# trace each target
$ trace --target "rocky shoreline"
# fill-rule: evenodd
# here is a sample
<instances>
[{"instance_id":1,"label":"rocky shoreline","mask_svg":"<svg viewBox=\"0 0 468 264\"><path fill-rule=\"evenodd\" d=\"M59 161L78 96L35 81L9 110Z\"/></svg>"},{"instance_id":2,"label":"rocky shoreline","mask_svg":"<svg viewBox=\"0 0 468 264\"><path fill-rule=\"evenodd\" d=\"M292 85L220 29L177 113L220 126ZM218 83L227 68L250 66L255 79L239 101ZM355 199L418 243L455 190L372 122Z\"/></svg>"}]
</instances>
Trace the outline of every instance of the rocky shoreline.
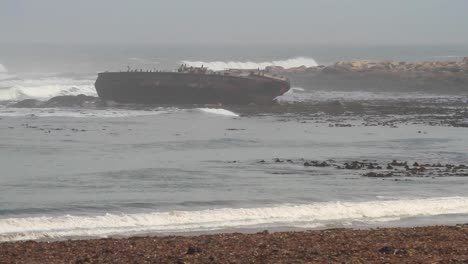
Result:
<instances>
[{"instance_id":1,"label":"rocky shoreline","mask_svg":"<svg viewBox=\"0 0 468 264\"><path fill-rule=\"evenodd\" d=\"M266 70L269 74L282 75L289 77L293 85L318 89L337 90L357 90L390 91L418 91L448 93L468 93L468 56L461 61L437 61L421 62L389 61L375 62L363 60L347 61L339 61L332 65L326 66L322 65L314 67L307 67L303 66L299 67L286 69L279 66L267 67Z\"/></svg>"},{"instance_id":2,"label":"rocky shoreline","mask_svg":"<svg viewBox=\"0 0 468 264\"><path fill-rule=\"evenodd\" d=\"M468 224L454 226L439 226L408 228L391 228L364 230L342 229L296 232L279 232L271 233L265 231L254 234L230 233L209 235L191 236L140 237L117 239L74 240L49 242L36 242L32 241L0 243L0 263L194 263L359 263L468 263Z\"/></svg>"}]
</instances>

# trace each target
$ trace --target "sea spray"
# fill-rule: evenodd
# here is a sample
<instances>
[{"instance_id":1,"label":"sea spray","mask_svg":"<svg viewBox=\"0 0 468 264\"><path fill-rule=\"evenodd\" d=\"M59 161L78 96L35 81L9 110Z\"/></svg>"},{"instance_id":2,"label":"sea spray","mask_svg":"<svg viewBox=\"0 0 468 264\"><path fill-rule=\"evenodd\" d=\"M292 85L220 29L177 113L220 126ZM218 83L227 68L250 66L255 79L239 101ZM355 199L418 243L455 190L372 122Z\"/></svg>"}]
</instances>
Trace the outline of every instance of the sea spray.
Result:
<instances>
[{"instance_id":1,"label":"sea spray","mask_svg":"<svg viewBox=\"0 0 468 264\"><path fill-rule=\"evenodd\" d=\"M211 114L227 116L232 117L239 117L239 115L231 111L225 109L215 108L198 108L200 111Z\"/></svg>"},{"instance_id":2,"label":"sea spray","mask_svg":"<svg viewBox=\"0 0 468 264\"><path fill-rule=\"evenodd\" d=\"M82 94L90 96L97 96L94 86L94 80L79 79L51 77L46 78L30 79L12 79L0 80L0 101L16 101L26 99L34 99L45 100L56 96L65 95L75 95Z\"/></svg>"},{"instance_id":3,"label":"sea spray","mask_svg":"<svg viewBox=\"0 0 468 264\"><path fill-rule=\"evenodd\" d=\"M203 66L216 71L220 70L231 69L264 69L269 66L279 66L285 68L291 68L303 66L309 67L313 67L318 65L316 61L312 58L302 57L295 58L283 60L271 61L258 62L248 61L244 62L238 61L191 61L185 60L180 62L189 65L187 66L199 67Z\"/></svg>"}]
</instances>

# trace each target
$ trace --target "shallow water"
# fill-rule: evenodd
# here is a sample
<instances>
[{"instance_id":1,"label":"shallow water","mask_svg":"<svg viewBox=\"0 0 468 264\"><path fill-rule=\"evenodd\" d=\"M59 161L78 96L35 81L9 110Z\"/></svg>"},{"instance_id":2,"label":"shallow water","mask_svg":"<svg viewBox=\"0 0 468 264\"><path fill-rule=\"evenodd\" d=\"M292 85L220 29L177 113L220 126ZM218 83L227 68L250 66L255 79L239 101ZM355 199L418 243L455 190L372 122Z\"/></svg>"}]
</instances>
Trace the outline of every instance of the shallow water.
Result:
<instances>
[{"instance_id":1,"label":"shallow water","mask_svg":"<svg viewBox=\"0 0 468 264\"><path fill-rule=\"evenodd\" d=\"M49 108L19 108L11 106L17 101L30 98L44 100L59 95L95 94L93 86L96 71L129 64L133 67L171 67L182 61L213 63L217 65L251 65L252 60L260 66L265 62L294 63L298 61L311 63L316 50L318 63L325 64L339 59L360 58L380 58L431 59L448 51L464 52L465 48L416 52L398 50L337 50L300 48L244 50L230 51L215 48L209 55L194 53L194 49L175 50L165 57L149 48L138 50L117 49L108 53L98 53L100 49L62 50L56 56L43 46L33 61L21 59L25 49L8 47L0 53L0 241L28 239L56 239L162 233L213 232L225 230L351 227L398 226L459 223L468 220L467 177L461 168L457 173L445 173L445 167L420 174L373 178L364 176L367 170L338 169L346 163L365 160L385 166L393 160L434 164L468 164L467 96L400 92L326 91L309 87L295 87L278 100L287 105L267 107L159 106L136 106L128 105ZM310 159L339 165L325 167L303 166Z\"/></svg>"},{"instance_id":2,"label":"shallow water","mask_svg":"<svg viewBox=\"0 0 468 264\"><path fill-rule=\"evenodd\" d=\"M468 160L466 128L412 125L402 125L396 128L379 126L331 127L326 124L283 120L274 116L242 116L226 109L157 109L152 111L126 110L81 110L85 114L77 114L75 110L60 109L52 115L41 115L42 109L25 109L35 114L19 115L3 114L0 121L2 137L0 155L3 165L0 192L0 239L7 240L53 237L100 236L126 233L206 231L227 228L256 228L282 226L315 228L346 225L374 225L377 221L381 227L399 220L418 219L412 224L422 224L425 216L438 216L438 223L449 221L453 214L468 216L467 177L412 177L405 181L362 177L362 171L342 170L331 168L304 167L300 159L349 161L356 160L373 160L384 163L396 160L463 164ZM275 158L290 159L295 162L274 162ZM114 117L107 112L118 112Z\"/></svg>"}]
</instances>

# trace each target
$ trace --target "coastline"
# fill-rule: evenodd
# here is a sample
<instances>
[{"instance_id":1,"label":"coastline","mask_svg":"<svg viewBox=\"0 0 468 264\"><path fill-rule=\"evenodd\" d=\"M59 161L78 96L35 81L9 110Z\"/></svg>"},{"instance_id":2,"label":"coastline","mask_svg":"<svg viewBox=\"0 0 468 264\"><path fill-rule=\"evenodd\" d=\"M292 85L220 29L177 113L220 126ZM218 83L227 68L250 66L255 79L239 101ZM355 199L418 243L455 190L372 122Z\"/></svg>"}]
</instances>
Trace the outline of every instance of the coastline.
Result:
<instances>
[{"instance_id":1,"label":"coastline","mask_svg":"<svg viewBox=\"0 0 468 264\"><path fill-rule=\"evenodd\" d=\"M52 242L39 242L29 241L0 243L0 263L305 263L325 263L338 262L357 263L384 262L388 263L417 262L431 263L436 262L466 263L468 259L468 224L452 226L433 226L406 228L383 228L359 230L353 229L333 229L313 231L305 231L242 233L226 233L186 236L156 236L121 238L58 241Z\"/></svg>"},{"instance_id":2,"label":"coastline","mask_svg":"<svg viewBox=\"0 0 468 264\"><path fill-rule=\"evenodd\" d=\"M464 148L467 136L462 129L468 125L466 106L468 60L451 64L343 62L330 66L278 70L297 77L294 81L312 89L298 89L285 104L263 107L194 106L186 108L118 106L86 95L60 95L44 101L26 99L5 109L6 117L2 116L3 130L8 141L3 152L14 180L5 182L3 192L14 215L25 206L16 197L19 192L26 194L31 217L4 221L21 236L30 231L44 234L41 241L0 242L0 263L145 263L238 263L261 262L269 263L386 262L467 262L467 224L454 226L466 222L466 202L460 204L462 215L451 214L455 203L444 199L466 196L463 188L467 174ZM218 226L224 226L232 220L244 221L253 220L279 222L271 219L273 215L290 220L301 211L281 204L275 210L261 213L271 205L262 201L279 200L293 203L296 192L311 201L319 201L319 207L306 207L303 219L316 219L318 210L326 207L325 218L341 213L338 222L364 218L381 209L396 212L409 224L379 222L363 229L355 225L329 225L337 228L325 230L282 228L242 229L228 228L211 232L187 232L178 220L188 225L201 226L200 219L208 223L226 217ZM53 210L65 212L78 201L93 204L96 208L76 206L77 210L103 211L115 205L128 209L157 207L157 203L139 204L140 201L175 201L166 208L183 208L183 217L156 214L147 222L148 214L106 214L105 220L98 215L47 215L52 211L33 211L51 202L42 196L44 189L56 195L75 194L72 200L54 201ZM105 239L98 239L87 231L107 230L117 227L152 225L162 219L164 223L179 225L181 233L148 233L120 235ZM211 208L213 204L230 211L201 214L191 208ZM53 240L54 233L73 231L86 235ZM40 169L51 160L67 168L67 175L60 169ZM239 218L238 208L251 201L257 206ZM379 92L403 91L404 95L380 94L362 96L361 90ZM314 94L329 89L344 92L316 99ZM198 197L215 190L213 196L198 201L185 198L187 194ZM328 201L348 201L353 202L341 207L327 207ZM363 198L377 203L360 210ZM435 198L435 202L405 198L408 193L410 197ZM244 195L246 200L231 208L230 203ZM220 157L216 150L229 147L227 156ZM201 129L186 127L187 122L196 122ZM431 92L414 97L405 92ZM19 160L10 153L23 153L24 160ZM358 94L349 99L347 89ZM43 180L31 183L29 176ZM444 93L463 96L435 96ZM81 164L68 157L80 157ZM67 115L78 117L71 123ZM209 177L192 177L193 173ZM93 188L106 191L98 194ZM336 195L327 196L331 189ZM391 215L382 213L377 218ZM155 198L154 193L165 194ZM187 158L180 156L182 150Z\"/></svg>"}]
</instances>

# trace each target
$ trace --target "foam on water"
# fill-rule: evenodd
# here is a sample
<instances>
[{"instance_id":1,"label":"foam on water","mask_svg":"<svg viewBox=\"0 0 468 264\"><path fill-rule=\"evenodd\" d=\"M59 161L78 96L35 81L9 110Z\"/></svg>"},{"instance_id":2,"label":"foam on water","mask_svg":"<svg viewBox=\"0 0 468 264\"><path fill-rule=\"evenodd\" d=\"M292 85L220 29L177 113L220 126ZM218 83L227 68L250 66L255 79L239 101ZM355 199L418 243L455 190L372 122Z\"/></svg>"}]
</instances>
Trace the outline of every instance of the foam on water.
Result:
<instances>
[{"instance_id":1,"label":"foam on water","mask_svg":"<svg viewBox=\"0 0 468 264\"><path fill-rule=\"evenodd\" d=\"M54 217L33 217L0 219L0 241L8 241L38 239L58 239L84 237L104 237L112 235L128 235L152 232L184 232L217 230L231 228L290 226L291 227L316 227L329 224L344 224L356 221L363 223L372 223L398 220L411 217L431 216L453 214L468 214L468 197L441 197L437 198L394 200L382 200L362 202L326 202L296 205L281 205L272 207L250 208L232 208L210 209L195 211L178 211L132 214L108 214L97 216L73 216L69 215Z\"/></svg>"},{"instance_id":2,"label":"foam on water","mask_svg":"<svg viewBox=\"0 0 468 264\"><path fill-rule=\"evenodd\" d=\"M223 109L213 108L198 108L198 110L199 110L206 113L220 115L232 117L239 117L239 115L231 111Z\"/></svg>"},{"instance_id":3,"label":"foam on water","mask_svg":"<svg viewBox=\"0 0 468 264\"><path fill-rule=\"evenodd\" d=\"M49 99L55 96L66 95L73 95L84 94L90 96L98 96L94 87L94 80L65 78L61 77L42 77L44 78L32 79L20 79L16 78L12 79L6 79L0 80L0 101L16 101L26 99L43 99L41 100Z\"/></svg>"},{"instance_id":4,"label":"foam on water","mask_svg":"<svg viewBox=\"0 0 468 264\"><path fill-rule=\"evenodd\" d=\"M292 87L291 90L294 91L299 91L303 92L306 90L304 88L296 87Z\"/></svg>"},{"instance_id":5,"label":"foam on water","mask_svg":"<svg viewBox=\"0 0 468 264\"><path fill-rule=\"evenodd\" d=\"M338 91L316 90L310 90L299 87L292 87L288 92L277 98L279 101L290 102L318 102L334 100L345 101L343 102L350 101L383 100L396 100L400 101L411 100L434 100L438 102L448 102L456 100L459 101L468 102L468 97L466 96L445 95L425 93L383 92L353 91Z\"/></svg>"},{"instance_id":6,"label":"foam on water","mask_svg":"<svg viewBox=\"0 0 468 264\"><path fill-rule=\"evenodd\" d=\"M303 66L309 67L318 66L317 62L312 58L302 57L298 57L285 60L270 61L260 62L247 61L243 62L239 61L187 61L187 60L180 62L190 66L197 67L203 66L216 71L228 69L264 69L269 66L280 66L284 68L291 68Z\"/></svg>"},{"instance_id":7,"label":"foam on water","mask_svg":"<svg viewBox=\"0 0 468 264\"><path fill-rule=\"evenodd\" d=\"M213 116L217 115L231 117L239 117L239 115L228 110L213 108L203 108L189 109L182 109L175 107L158 107L153 109L139 110L113 108L99 109L77 108L19 108L3 106L0 106L0 116L9 117L26 117L30 116L41 117L74 117L78 118L83 117L102 117L106 118L123 117L127 117L148 116L164 114L179 113L194 112L200 114L208 114Z\"/></svg>"},{"instance_id":8,"label":"foam on water","mask_svg":"<svg viewBox=\"0 0 468 264\"><path fill-rule=\"evenodd\" d=\"M110 118L127 117L148 116L172 113L180 110L176 108L160 108L149 110L139 110L117 109L93 109L71 108L22 108L4 107L0 107L0 116L9 117L26 117L30 116L39 117L74 117L78 118L83 117L93 117Z\"/></svg>"}]
</instances>

